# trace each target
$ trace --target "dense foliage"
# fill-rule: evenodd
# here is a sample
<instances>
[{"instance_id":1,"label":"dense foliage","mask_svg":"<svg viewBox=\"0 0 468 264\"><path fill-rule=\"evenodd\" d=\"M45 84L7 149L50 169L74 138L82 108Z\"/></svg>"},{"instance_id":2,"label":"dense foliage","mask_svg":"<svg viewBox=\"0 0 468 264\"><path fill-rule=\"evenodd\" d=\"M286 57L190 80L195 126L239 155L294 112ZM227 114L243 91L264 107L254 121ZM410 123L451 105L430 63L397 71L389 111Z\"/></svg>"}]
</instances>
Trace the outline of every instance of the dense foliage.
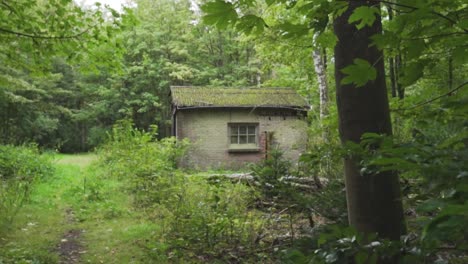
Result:
<instances>
[{"instance_id":1,"label":"dense foliage","mask_svg":"<svg viewBox=\"0 0 468 264\"><path fill-rule=\"evenodd\" d=\"M5 231L12 222L17 214L24 204L28 202L29 197L34 188L35 183L48 177L53 173L53 169L50 156L40 154L36 146L26 146L16 147L9 145L0 145L0 230L0 234Z\"/></svg>"},{"instance_id":2,"label":"dense foliage","mask_svg":"<svg viewBox=\"0 0 468 264\"><path fill-rule=\"evenodd\" d=\"M247 259L256 256L253 253L258 245L254 242L263 223L254 213L246 209L252 204L252 190L246 186L223 181L209 181L206 177L199 175L187 175L181 171L175 169L176 161L182 158L187 142L175 142L173 138L166 138L159 141L155 139L154 134L142 132L132 127L131 122L125 121L114 127L109 141L100 149L101 157L100 163L105 170L109 177L117 177L128 183L127 191L134 197L134 206L146 212L148 218L161 226L163 233L147 242L147 246L152 248L152 256L159 261L175 258L181 260L195 258L218 259L241 258L245 255ZM223 252L233 252L228 255L224 256Z\"/></svg>"},{"instance_id":3,"label":"dense foliage","mask_svg":"<svg viewBox=\"0 0 468 264\"><path fill-rule=\"evenodd\" d=\"M70 0L56 1L26 1L0 2L0 144L0 230L7 226L27 199L36 179L51 173L50 162L33 147L14 147L8 144L36 143L39 147L68 152L88 151L99 145L100 165L105 171L103 178L97 178L70 192L87 201L103 201L104 177L125 182L133 200L134 209L144 211L146 219L162 225L163 231L147 240L148 254L157 261L183 260L202 261L265 261L279 258L282 262L345 263L372 263L380 261L416 263L420 262L459 263L466 261L468 229L467 203L468 193L467 71L468 15L466 2L459 0L397 1L363 1L369 5L355 9L347 22L364 31L382 18L382 33L371 37L370 44L384 54L378 61L385 61L385 78L389 91L393 137L368 133L357 143L340 144L333 74L335 70L344 76L340 84L354 85L357 90L378 78L376 62L358 58L342 69L335 69L336 58L332 59L337 40L332 23L346 10L348 1L311 0L232 0L199 1L177 0L135 0L136 5L120 12L100 6L82 7ZM207 180L205 176L187 174L176 169L177 161L182 158L187 144L167 137L170 133L170 103L168 98L170 85L283 86L292 86L311 103L308 152L303 155L298 172L275 151L262 163L251 166L255 183L233 183L223 180ZM371 234L366 236L347 226L342 159L359 157L359 169L362 176L384 172L399 172L408 231L400 241L388 241ZM321 53L331 103L321 101L311 54ZM295 187L283 180L285 176L306 179L311 188ZM318 114L322 103L328 106L327 115ZM110 214L120 214L112 208L104 210Z\"/></svg>"},{"instance_id":4,"label":"dense foliage","mask_svg":"<svg viewBox=\"0 0 468 264\"><path fill-rule=\"evenodd\" d=\"M0 55L5 63L0 69L0 108L4 114L0 116L2 143L36 142L42 147L58 149L63 152L81 152L90 150L105 140L105 135L116 121L122 119L131 119L138 128L148 130L153 123L159 125L159 138L170 135L170 106L168 97L170 85L224 85L231 86L248 85L259 85L263 79L253 43L245 42L240 34L232 30L226 32L201 24L199 14L190 9L191 1L153 1L139 0L135 9L124 9L122 13L100 6L91 8L77 6L69 1L64 5L57 0L48 4L56 12L50 14L53 18L68 17L63 25L47 24L35 16L26 21L32 25L8 34L2 28L14 28L16 22L7 18L8 11L2 9L2 22L0 30L7 40L15 36L19 37L19 44L28 46L24 53L25 60L36 58L48 58L35 64L28 65L9 63L19 57L13 54L16 49L15 43L7 42L8 53ZM17 16L22 17L28 12L39 15L44 12L42 4L27 0L24 5L8 5ZM83 34L69 30L73 26ZM25 31L27 36L21 35Z\"/></svg>"}]
</instances>

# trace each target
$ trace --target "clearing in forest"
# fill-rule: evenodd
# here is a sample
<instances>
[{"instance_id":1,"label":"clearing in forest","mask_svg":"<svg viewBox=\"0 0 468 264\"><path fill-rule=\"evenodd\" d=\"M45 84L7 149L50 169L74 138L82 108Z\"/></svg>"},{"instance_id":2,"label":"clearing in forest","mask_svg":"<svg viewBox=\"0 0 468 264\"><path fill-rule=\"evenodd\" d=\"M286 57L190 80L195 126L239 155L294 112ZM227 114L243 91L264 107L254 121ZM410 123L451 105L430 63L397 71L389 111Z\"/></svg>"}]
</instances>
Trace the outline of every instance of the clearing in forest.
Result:
<instances>
[{"instance_id":1,"label":"clearing in forest","mask_svg":"<svg viewBox=\"0 0 468 264\"><path fill-rule=\"evenodd\" d=\"M19 213L6 237L1 237L0 263L27 263L31 261L35 263L146 263L148 255L139 245L139 241L143 241L158 230L156 226L148 222L136 211L132 209L130 197L120 190L124 183L108 177L98 177L99 170L91 164L97 157L92 154L80 154L76 155L56 155L54 175L38 184L33 191L30 201Z\"/></svg>"}]
</instances>

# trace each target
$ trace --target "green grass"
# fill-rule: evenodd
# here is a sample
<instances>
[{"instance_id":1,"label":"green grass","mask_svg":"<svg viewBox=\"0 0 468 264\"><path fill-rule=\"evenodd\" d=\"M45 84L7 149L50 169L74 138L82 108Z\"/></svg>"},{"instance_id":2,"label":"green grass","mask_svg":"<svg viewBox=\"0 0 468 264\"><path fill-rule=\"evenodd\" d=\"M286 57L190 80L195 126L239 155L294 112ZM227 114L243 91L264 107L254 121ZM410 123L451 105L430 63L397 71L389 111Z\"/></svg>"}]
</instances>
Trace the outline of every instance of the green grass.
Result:
<instances>
[{"instance_id":1,"label":"green grass","mask_svg":"<svg viewBox=\"0 0 468 264\"><path fill-rule=\"evenodd\" d=\"M84 229L81 240L85 252L81 257L82 263L148 263L149 250L144 247L146 239L153 237L160 232L159 227L146 220L142 213L133 209L130 195L123 191L126 182L107 177L100 172L92 163L97 157L92 154L81 154L77 155L57 155L55 163L56 170L54 175L36 185L29 202L20 212L4 237L0 237L0 263L55 263L60 260L56 248L66 231L72 229ZM68 221L66 211L71 209L76 217L74 222Z\"/></svg>"},{"instance_id":2,"label":"green grass","mask_svg":"<svg viewBox=\"0 0 468 264\"><path fill-rule=\"evenodd\" d=\"M9 231L0 243L3 244L0 253L0 260L6 263L27 263L31 261L38 263L54 263L58 261L58 255L54 250L60 240L62 235L68 227L66 221L65 209L67 208L67 203L62 195L77 175L76 166L70 165L57 165L55 174L37 184L32 192L30 201L19 213Z\"/></svg>"},{"instance_id":3,"label":"green grass","mask_svg":"<svg viewBox=\"0 0 468 264\"><path fill-rule=\"evenodd\" d=\"M107 177L91 166L87 168L82 179L82 187L70 189L69 196L73 197L74 209L77 213L78 227L87 231L82 235L87 252L82 257L83 261L91 263L149 263L148 253L143 246L145 241L156 234L159 230L157 226L147 221L142 212L134 210L132 204L131 196L124 191L125 181Z\"/></svg>"},{"instance_id":4,"label":"green grass","mask_svg":"<svg viewBox=\"0 0 468 264\"><path fill-rule=\"evenodd\" d=\"M95 154L91 153L85 153L83 154L76 154L72 155L66 154L56 154L56 163L62 165L66 165L77 166L81 168L88 166L98 157Z\"/></svg>"},{"instance_id":5,"label":"green grass","mask_svg":"<svg viewBox=\"0 0 468 264\"><path fill-rule=\"evenodd\" d=\"M61 259L56 249L66 232L73 229L84 230L79 239L82 245L80 260L84 263L186 263L201 262L200 257L223 262L225 255L216 255L214 250L236 250L229 243L229 239L219 237L220 233L231 234L234 244L245 243L248 247L249 234L253 234L261 221L259 217L247 211L245 197L250 191L241 185L207 184L205 177L207 173L200 172L189 177L179 172L171 176L172 180L163 177L156 181L149 194L148 200L159 197L165 201L144 206L137 205L132 199L141 199L135 192L140 191L134 187L136 175L130 175L131 179L126 178L126 173L133 173L129 168L122 167L124 173L112 176L105 173L109 168L99 168L96 162L97 156L93 154L63 155L58 153L54 159L55 173L36 185L29 201L18 215L15 222L5 237L0 237L0 263L57 263ZM69 212L73 212L74 220L70 221ZM230 222L226 220L236 218L235 222ZM185 202L178 203L182 196Z\"/></svg>"}]
</instances>

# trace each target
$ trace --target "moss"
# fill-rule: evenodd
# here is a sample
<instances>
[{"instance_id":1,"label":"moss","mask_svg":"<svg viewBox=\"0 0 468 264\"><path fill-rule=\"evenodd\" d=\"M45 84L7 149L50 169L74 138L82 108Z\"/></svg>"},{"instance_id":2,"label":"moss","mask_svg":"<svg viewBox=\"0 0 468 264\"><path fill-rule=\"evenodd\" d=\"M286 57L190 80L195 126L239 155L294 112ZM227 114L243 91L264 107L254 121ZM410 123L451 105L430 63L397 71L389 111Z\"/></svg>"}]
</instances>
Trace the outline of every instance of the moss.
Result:
<instances>
[{"instance_id":1,"label":"moss","mask_svg":"<svg viewBox=\"0 0 468 264\"><path fill-rule=\"evenodd\" d=\"M274 107L303 108L308 108L307 102L294 90L290 88L233 88L211 87L171 86L172 102L179 107L264 107Z\"/></svg>"}]
</instances>

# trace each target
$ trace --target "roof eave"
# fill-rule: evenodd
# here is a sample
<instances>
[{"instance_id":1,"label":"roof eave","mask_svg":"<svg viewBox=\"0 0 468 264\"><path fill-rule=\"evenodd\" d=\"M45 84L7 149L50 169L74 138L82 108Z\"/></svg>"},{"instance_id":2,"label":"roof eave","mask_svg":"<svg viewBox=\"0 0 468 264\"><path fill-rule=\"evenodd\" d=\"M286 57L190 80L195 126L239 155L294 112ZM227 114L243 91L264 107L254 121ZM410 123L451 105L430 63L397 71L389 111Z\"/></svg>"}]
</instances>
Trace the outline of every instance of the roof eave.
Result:
<instances>
[{"instance_id":1,"label":"roof eave","mask_svg":"<svg viewBox=\"0 0 468 264\"><path fill-rule=\"evenodd\" d=\"M306 112L310 110L310 106L180 106L174 105L176 106L178 110L191 109L207 109L211 108L216 109L225 109L229 108L248 109L262 108L275 109L273 108L280 109L286 109L291 110L302 111Z\"/></svg>"}]
</instances>

